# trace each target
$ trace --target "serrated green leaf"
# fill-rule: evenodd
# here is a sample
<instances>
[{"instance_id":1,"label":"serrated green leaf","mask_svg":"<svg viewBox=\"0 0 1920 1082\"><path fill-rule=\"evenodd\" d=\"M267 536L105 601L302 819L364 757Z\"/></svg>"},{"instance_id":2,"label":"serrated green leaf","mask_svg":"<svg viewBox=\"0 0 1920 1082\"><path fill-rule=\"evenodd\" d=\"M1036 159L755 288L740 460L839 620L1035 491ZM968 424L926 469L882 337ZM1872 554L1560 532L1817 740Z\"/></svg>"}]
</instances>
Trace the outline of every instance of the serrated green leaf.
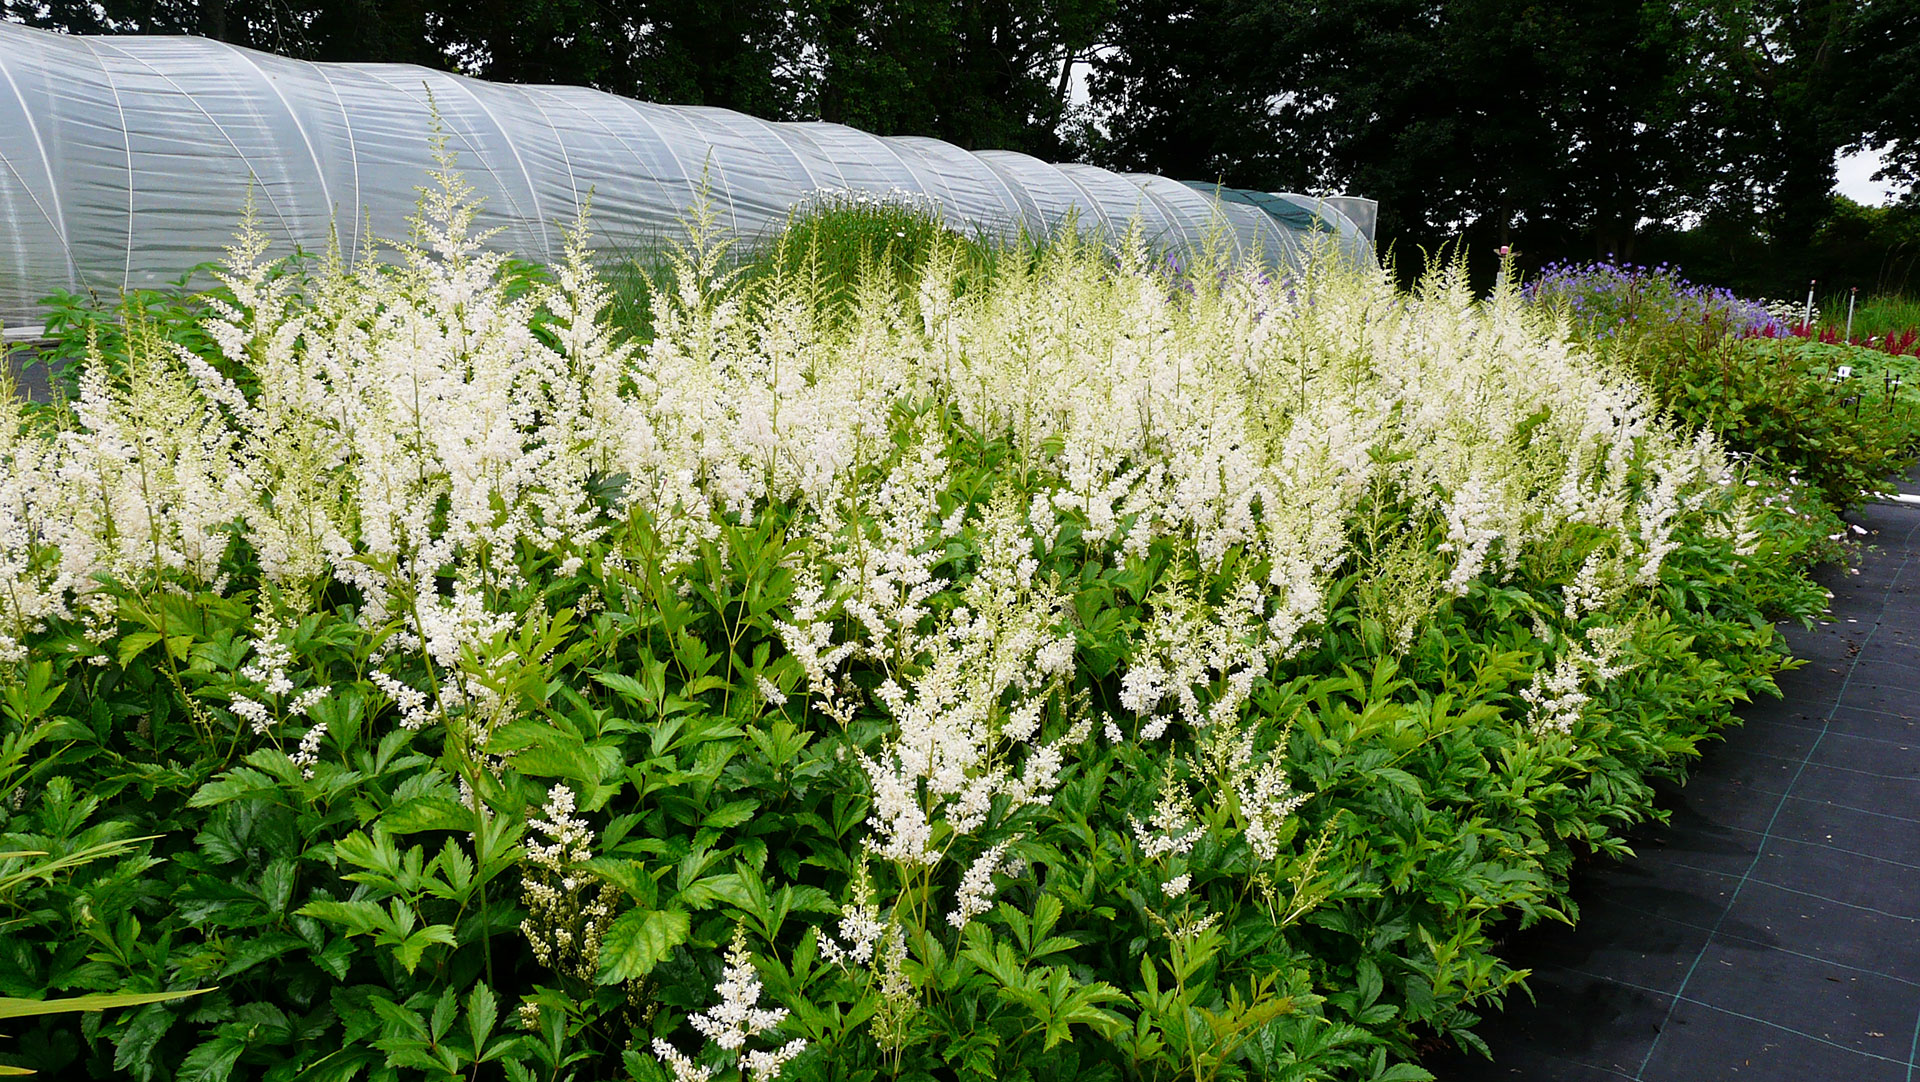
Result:
<instances>
[{"instance_id":1,"label":"serrated green leaf","mask_svg":"<svg viewBox=\"0 0 1920 1082\"><path fill-rule=\"evenodd\" d=\"M395 957L409 973L413 972L427 947L436 944L455 946L457 942L451 925L431 924L411 933L394 948Z\"/></svg>"},{"instance_id":2,"label":"serrated green leaf","mask_svg":"<svg viewBox=\"0 0 1920 1082\"><path fill-rule=\"evenodd\" d=\"M605 881L618 888L643 908L655 908L658 900L658 884L642 862L608 857L597 857L588 861L585 867Z\"/></svg>"},{"instance_id":3,"label":"serrated green leaf","mask_svg":"<svg viewBox=\"0 0 1920 1082\"><path fill-rule=\"evenodd\" d=\"M680 905L692 909L710 908L721 903L729 904L744 910L754 911L754 899L746 883L734 872L703 877L676 894L671 900Z\"/></svg>"},{"instance_id":4,"label":"serrated green leaf","mask_svg":"<svg viewBox=\"0 0 1920 1082\"><path fill-rule=\"evenodd\" d=\"M474 829L477 819L475 812L452 798L433 796L422 796L397 803L384 812L379 821L389 832L401 834L433 830L470 831Z\"/></svg>"},{"instance_id":5,"label":"serrated green leaf","mask_svg":"<svg viewBox=\"0 0 1920 1082\"><path fill-rule=\"evenodd\" d=\"M201 1044L188 1053L175 1076L176 1082L227 1082L238 1059L245 1049L245 1043L232 1037L219 1037Z\"/></svg>"},{"instance_id":6,"label":"serrated green leaf","mask_svg":"<svg viewBox=\"0 0 1920 1082\"><path fill-rule=\"evenodd\" d=\"M135 1011L113 1037L115 1047L114 1064L119 1070L136 1071L151 1061L154 1048L174 1024L178 1014L157 1004L148 1004Z\"/></svg>"},{"instance_id":7,"label":"serrated green leaf","mask_svg":"<svg viewBox=\"0 0 1920 1082\"><path fill-rule=\"evenodd\" d=\"M223 980L283 954L307 946L297 937L283 932L269 931L264 933L235 941L228 952L227 961L217 976Z\"/></svg>"},{"instance_id":8,"label":"serrated green leaf","mask_svg":"<svg viewBox=\"0 0 1920 1082\"><path fill-rule=\"evenodd\" d=\"M684 910L674 909L644 911L636 909L621 915L608 930L602 942L599 983L612 984L644 976L662 961L672 949L685 941L690 931L690 917Z\"/></svg>"},{"instance_id":9,"label":"serrated green leaf","mask_svg":"<svg viewBox=\"0 0 1920 1082\"><path fill-rule=\"evenodd\" d=\"M497 999L483 981L476 984L468 996L467 1009L468 1029L476 1055L485 1048L498 1018Z\"/></svg>"},{"instance_id":10,"label":"serrated green leaf","mask_svg":"<svg viewBox=\"0 0 1920 1082\"><path fill-rule=\"evenodd\" d=\"M710 812L705 816L700 825L707 828L724 829L739 825L750 820L759 806L758 800L745 799L732 801Z\"/></svg>"},{"instance_id":11,"label":"serrated green leaf","mask_svg":"<svg viewBox=\"0 0 1920 1082\"><path fill-rule=\"evenodd\" d=\"M189 798L188 806L197 808L218 805L251 793L277 790L280 784L265 772L249 767L237 767L221 774L218 778L203 785Z\"/></svg>"},{"instance_id":12,"label":"serrated green leaf","mask_svg":"<svg viewBox=\"0 0 1920 1082\"><path fill-rule=\"evenodd\" d=\"M623 674L606 672L597 672L592 675L596 682L637 703L652 706L656 698L641 681Z\"/></svg>"},{"instance_id":13,"label":"serrated green leaf","mask_svg":"<svg viewBox=\"0 0 1920 1082\"><path fill-rule=\"evenodd\" d=\"M354 948L348 939L342 938L328 943L323 949L309 953L315 964L339 980L344 981L348 972Z\"/></svg>"},{"instance_id":14,"label":"serrated green leaf","mask_svg":"<svg viewBox=\"0 0 1920 1082\"><path fill-rule=\"evenodd\" d=\"M117 649L118 663L121 668L127 667L133 659L150 647L161 640L161 634L149 631L142 631L129 634L121 638Z\"/></svg>"},{"instance_id":15,"label":"serrated green leaf","mask_svg":"<svg viewBox=\"0 0 1920 1082\"><path fill-rule=\"evenodd\" d=\"M1406 771L1395 767L1378 767L1369 771L1369 776L1378 781L1383 781L1416 797L1424 797L1424 788L1419 781Z\"/></svg>"},{"instance_id":16,"label":"serrated green leaf","mask_svg":"<svg viewBox=\"0 0 1920 1082\"><path fill-rule=\"evenodd\" d=\"M348 901L321 900L309 903L297 911L298 915L312 917L345 927L350 934L368 934L393 927L394 921L387 911L375 903L362 900Z\"/></svg>"},{"instance_id":17,"label":"serrated green leaf","mask_svg":"<svg viewBox=\"0 0 1920 1082\"><path fill-rule=\"evenodd\" d=\"M293 861L281 859L270 863L261 875L261 894L269 909L275 915L284 913L291 900L297 874L297 868Z\"/></svg>"},{"instance_id":18,"label":"serrated green leaf","mask_svg":"<svg viewBox=\"0 0 1920 1082\"><path fill-rule=\"evenodd\" d=\"M428 1021L429 1033L434 1045L442 1044L456 1016L458 1009L455 990L447 987L436 1003Z\"/></svg>"},{"instance_id":19,"label":"serrated green leaf","mask_svg":"<svg viewBox=\"0 0 1920 1082\"><path fill-rule=\"evenodd\" d=\"M840 904L822 888L802 885L791 888L791 907L794 912L837 913L840 909Z\"/></svg>"}]
</instances>

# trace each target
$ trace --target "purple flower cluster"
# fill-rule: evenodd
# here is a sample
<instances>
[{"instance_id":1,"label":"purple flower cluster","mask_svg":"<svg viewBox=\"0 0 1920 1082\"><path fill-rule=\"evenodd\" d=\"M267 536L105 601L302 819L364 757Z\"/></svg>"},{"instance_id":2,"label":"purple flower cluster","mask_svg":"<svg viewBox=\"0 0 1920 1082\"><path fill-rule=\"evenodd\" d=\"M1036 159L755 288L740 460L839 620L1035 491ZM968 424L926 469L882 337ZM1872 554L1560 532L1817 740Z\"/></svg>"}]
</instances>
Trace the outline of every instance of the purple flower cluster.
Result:
<instances>
[{"instance_id":1,"label":"purple flower cluster","mask_svg":"<svg viewBox=\"0 0 1920 1082\"><path fill-rule=\"evenodd\" d=\"M1565 262L1550 264L1523 287L1523 295L1532 302L1563 305L1578 332L1592 338L1609 338L1631 329L1648 330L1703 326L1738 337L1777 336L1789 331L1758 302L1741 298L1726 289L1695 284L1680 276L1677 268L1664 263L1651 267L1608 260L1579 263Z\"/></svg>"}]
</instances>

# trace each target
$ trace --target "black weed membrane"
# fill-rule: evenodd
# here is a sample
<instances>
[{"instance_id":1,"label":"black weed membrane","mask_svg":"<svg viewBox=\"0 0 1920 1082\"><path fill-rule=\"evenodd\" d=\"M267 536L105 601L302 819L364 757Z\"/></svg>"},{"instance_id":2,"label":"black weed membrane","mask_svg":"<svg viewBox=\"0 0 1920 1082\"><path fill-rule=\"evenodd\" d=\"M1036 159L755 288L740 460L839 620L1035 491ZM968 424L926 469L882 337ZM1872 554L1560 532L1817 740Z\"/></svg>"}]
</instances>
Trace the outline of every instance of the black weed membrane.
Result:
<instances>
[{"instance_id":1,"label":"black weed membrane","mask_svg":"<svg viewBox=\"0 0 1920 1082\"><path fill-rule=\"evenodd\" d=\"M1575 928L1552 924L1515 937L1509 960L1532 971L1533 1001L1518 995L1481 1027L1493 1058L1455 1057L1427 1064L1443 1082L1612 1082L1706 1082L1904 1082L1914 1076L1920 1028L1920 504L1889 502L1865 506L1851 517L1869 533L1857 574L1825 572L1835 596L1829 621L1811 630L1787 629L1791 649L1806 665L1777 677L1784 698L1763 700L1741 711L1745 726L1708 748L1685 786L1664 793L1671 821L1642 830L1632 841L1639 859L1597 865L1574 883L1581 914ZM1920 490L1912 473L1899 487Z\"/></svg>"}]
</instances>

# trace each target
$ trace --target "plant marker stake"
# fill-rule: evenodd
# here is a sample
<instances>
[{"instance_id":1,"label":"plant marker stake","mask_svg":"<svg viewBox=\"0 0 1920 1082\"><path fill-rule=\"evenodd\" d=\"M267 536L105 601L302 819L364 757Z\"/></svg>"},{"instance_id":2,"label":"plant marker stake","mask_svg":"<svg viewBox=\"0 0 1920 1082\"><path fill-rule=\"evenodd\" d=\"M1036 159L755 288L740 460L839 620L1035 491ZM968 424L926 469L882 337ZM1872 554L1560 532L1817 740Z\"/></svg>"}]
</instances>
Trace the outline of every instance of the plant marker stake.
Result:
<instances>
[{"instance_id":1,"label":"plant marker stake","mask_svg":"<svg viewBox=\"0 0 1920 1082\"><path fill-rule=\"evenodd\" d=\"M1853 321L1855 306L1857 299L1857 287L1852 287L1849 300L1849 306L1845 338L1851 344L1851 325Z\"/></svg>"},{"instance_id":2,"label":"plant marker stake","mask_svg":"<svg viewBox=\"0 0 1920 1082\"><path fill-rule=\"evenodd\" d=\"M1812 315L1814 295L1814 288L1817 280L1810 279L1809 288L1803 320L1803 324L1808 328L1809 335L1812 336Z\"/></svg>"}]
</instances>

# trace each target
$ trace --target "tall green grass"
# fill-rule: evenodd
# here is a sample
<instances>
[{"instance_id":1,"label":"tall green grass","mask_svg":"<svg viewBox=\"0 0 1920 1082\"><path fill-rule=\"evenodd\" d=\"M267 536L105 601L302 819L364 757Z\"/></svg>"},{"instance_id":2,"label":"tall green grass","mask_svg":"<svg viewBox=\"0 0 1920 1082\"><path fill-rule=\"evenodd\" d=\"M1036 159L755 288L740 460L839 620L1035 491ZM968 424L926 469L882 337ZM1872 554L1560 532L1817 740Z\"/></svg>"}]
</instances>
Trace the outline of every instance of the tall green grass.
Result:
<instances>
[{"instance_id":1,"label":"tall green grass","mask_svg":"<svg viewBox=\"0 0 1920 1082\"><path fill-rule=\"evenodd\" d=\"M1863 294L1854 299L1851 334L1857 337L1876 337L1890 333L1898 334L1910 328L1920 328L1920 298L1896 294L1877 294L1869 296ZM1842 293L1824 297L1819 302L1819 325L1823 328L1829 326L1845 332L1848 326L1848 310L1850 294Z\"/></svg>"}]
</instances>

